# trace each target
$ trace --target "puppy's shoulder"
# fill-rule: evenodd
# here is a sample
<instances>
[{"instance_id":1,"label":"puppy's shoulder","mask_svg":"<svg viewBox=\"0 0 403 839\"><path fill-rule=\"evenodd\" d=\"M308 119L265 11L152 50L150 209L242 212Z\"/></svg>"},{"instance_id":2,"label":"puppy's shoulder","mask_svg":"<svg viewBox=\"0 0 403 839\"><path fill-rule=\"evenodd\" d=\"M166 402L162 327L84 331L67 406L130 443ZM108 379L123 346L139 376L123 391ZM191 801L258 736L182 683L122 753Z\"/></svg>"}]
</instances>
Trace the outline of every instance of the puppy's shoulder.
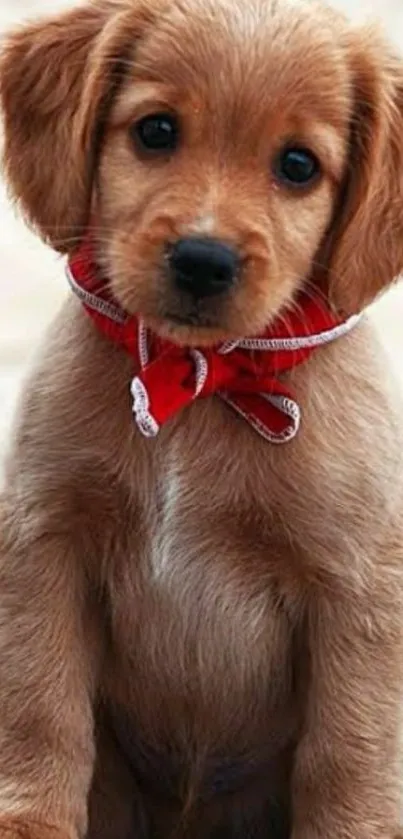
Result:
<instances>
[{"instance_id":1,"label":"puppy's shoulder","mask_svg":"<svg viewBox=\"0 0 403 839\"><path fill-rule=\"evenodd\" d=\"M134 432L131 412L130 383L133 373L131 361L124 352L98 333L83 309L75 300L68 299L50 327L22 387L6 468L7 486L15 484L31 485L38 498L42 489L47 492L54 486L84 483L89 474L93 474L99 483L111 481L111 476L120 473L128 460L136 458L136 442L141 442Z\"/></svg>"}]
</instances>

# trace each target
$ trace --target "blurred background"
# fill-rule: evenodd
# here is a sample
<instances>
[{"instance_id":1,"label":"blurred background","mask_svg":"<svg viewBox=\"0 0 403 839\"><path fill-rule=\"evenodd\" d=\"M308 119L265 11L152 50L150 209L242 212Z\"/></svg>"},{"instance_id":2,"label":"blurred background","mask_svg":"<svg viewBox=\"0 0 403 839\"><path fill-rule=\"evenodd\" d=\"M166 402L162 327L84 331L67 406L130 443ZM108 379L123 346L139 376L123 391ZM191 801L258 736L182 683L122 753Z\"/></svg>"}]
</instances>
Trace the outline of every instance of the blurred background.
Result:
<instances>
[{"instance_id":1,"label":"blurred background","mask_svg":"<svg viewBox=\"0 0 403 839\"><path fill-rule=\"evenodd\" d=\"M29 362L33 351L38 344L47 325L67 292L63 271L63 262L30 233L15 213L8 199L0 174L0 367L0 462L5 449L10 424L18 394L23 386L24 377L29 374ZM403 383L403 283L384 297L373 309L373 317L382 334ZM366 17L377 18L382 22L391 37L403 52L403 0L375 0L365 3L360 0L333 0L334 5L345 10L354 18ZM0 39L8 28L27 19L51 13L74 4L72 0L0 0Z\"/></svg>"}]
</instances>

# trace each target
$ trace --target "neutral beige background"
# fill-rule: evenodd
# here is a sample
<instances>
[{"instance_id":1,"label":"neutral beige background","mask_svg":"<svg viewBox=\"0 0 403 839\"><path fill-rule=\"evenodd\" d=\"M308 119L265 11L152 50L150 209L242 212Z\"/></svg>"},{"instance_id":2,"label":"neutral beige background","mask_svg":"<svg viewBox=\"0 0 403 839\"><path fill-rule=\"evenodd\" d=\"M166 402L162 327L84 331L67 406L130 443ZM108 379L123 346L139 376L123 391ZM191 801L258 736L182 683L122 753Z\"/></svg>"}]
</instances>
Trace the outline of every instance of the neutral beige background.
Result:
<instances>
[{"instance_id":1,"label":"neutral beige background","mask_svg":"<svg viewBox=\"0 0 403 839\"><path fill-rule=\"evenodd\" d=\"M29 361L32 351L37 345L43 332L67 291L63 275L63 262L35 239L15 216L6 196L5 190L0 178L0 386L0 460L7 443L7 436L18 392L23 391L23 379L29 372ZM388 295L375 307L374 316L381 329L403 382L403 285ZM335 0L336 4L355 16L365 13L382 19L392 38L403 48L403 0L376 0L365 5L359 0ZM0 35L12 25L29 17L46 14L64 6L72 5L70 0L0 0Z\"/></svg>"}]
</instances>

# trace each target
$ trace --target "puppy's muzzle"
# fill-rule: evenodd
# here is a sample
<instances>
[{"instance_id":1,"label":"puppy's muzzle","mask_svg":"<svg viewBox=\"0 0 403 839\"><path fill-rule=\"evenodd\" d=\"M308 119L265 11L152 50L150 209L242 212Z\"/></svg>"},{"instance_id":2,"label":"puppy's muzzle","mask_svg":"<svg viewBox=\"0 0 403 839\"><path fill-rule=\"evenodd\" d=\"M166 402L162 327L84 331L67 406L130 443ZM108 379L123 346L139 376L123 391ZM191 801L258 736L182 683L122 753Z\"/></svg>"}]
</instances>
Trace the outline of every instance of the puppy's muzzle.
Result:
<instances>
[{"instance_id":1,"label":"puppy's muzzle","mask_svg":"<svg viewBox=\"0 0 403 839\"><path fill-rule=\"evenodd\" d=\"M182 238L175 243L169 254L169 268L172 280L179 291L186 292L196 299L200 299L224 293L230 290L237 278L240 260L236 251L226 244L214 239L193 238Z\"/></svg>"}]
</instances>

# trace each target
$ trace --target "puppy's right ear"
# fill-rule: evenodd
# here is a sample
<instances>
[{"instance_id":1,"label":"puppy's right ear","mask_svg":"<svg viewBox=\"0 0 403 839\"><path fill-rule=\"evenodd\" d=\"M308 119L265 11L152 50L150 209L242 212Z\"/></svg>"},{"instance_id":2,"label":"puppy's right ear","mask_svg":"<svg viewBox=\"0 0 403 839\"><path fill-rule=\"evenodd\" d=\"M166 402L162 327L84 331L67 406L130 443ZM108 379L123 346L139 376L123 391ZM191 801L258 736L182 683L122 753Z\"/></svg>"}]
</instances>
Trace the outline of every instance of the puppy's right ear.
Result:
<instances>
[{"instance_id":1,"label":"puppy's right ear","mask_svg":"<svg viewBox=\"0 0 403 839\"><path fill-rule=\"evenodd\" d=\"M97 0L86 6L72 10L54 19L27 26L9 36L0 56L0 102L3 108L5 136L4 155L5 172L14 197L19 201L29 221L52 246L62 253L71 250L83 234L89 217L93 178L102 124L121 76L126 58L130 58L134 40L147 20L147 10L136 9L136 3L129 7L120 0Z\"/></svg>"}]
</instances>

